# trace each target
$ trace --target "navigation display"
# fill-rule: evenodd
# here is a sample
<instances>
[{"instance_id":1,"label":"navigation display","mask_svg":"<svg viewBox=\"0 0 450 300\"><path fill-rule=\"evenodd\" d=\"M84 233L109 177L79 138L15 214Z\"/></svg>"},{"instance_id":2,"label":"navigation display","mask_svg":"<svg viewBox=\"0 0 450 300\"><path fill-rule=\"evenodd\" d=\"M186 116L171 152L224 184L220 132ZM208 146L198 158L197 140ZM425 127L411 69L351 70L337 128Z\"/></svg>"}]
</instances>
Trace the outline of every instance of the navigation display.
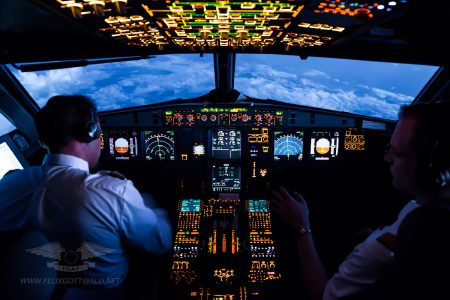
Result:
<instances>
[{"instance_id":1,"label":"navigation display","mask_svg":"<svg viewBox=\"0 0 450 300\"><path fill-rule=\"evenodd\" d=\"M111 129L108 131L109 151L109 156L116 160L129 160L137 157L139 152L138 147L138 134L136 130L120 129Z\"/></svg>"},{"instance_id":2,"label":"navigation display","mask_svg":"<svg viewBox=\"0 0 450 300\"><path fill-rule=\"evenodd\" d=\"M175 152L174 131L170 130L162 131L150 130L146 130L143 132L144 138L144 144L145 160L154 160L158 161L167 160L175 160Z\"/></svg>"},{"instance_id":3,"label":"navigation display","mask_svg":"<svg viewBox=\"0 0 450 300\"><path fill-rule=\"evenodd\" d=\"M181 204L181 212L200 212L200 199L182 199Z\"/></svg>"},{"instance_id":4,"label":"navigation display","mask_svg":"<svg viewBox=\"0 0 450 300\"><path fill-rule=\"evenodd\" d=\"M241 168L239 165L235 165L227 163L223 163L221 164L214 164L212 167L212 190L216 192L226 192L239 191L241 187L241 179L240 181L241 173Z\"/></svg>"},{"instance_id":5,"label":"navigation display","mask_svg":"<svg viewBox=\"0 0 450 300\"><path fill-rule=\"evenodd\" d=\"M311 148L310 150L311 158L315 160L328 160L333 159L337 157L339 153L339 132L335 131L311 131Z\"/></svg>"},{"instance_id":6,"label":"navigation display","mask_svg":"<svg viewBox=\"0 0 450 300\"><path fill-rule=\"evenodd\" d=\"M241 133L239 130L229 129L216 129L212 131L212 158L219 159L237 159L241 158Z\"/></svg>"},{"instance_id":7,"label":"navigation display","mask_svg":"<svg viewBox=\"0 0 450 300\"><path fill-rule=\"evenodd\" d=\"M268 212L267 200L248 200L248 211L251 212Z\"/></svg>"},{"instance_id":8,"label":"navigation display","mask_svg":"<svg viewBox=\"0 0 450 300\"><path fill-rule=\"evenodd\" d=\"M304 147L303 143L304 137L304 132L300 131L290 132L290 133L279 131L274 131L274 160L278 161L283 160L295 160L299 161L303 160Z\"/></svg>"}]
</instances>

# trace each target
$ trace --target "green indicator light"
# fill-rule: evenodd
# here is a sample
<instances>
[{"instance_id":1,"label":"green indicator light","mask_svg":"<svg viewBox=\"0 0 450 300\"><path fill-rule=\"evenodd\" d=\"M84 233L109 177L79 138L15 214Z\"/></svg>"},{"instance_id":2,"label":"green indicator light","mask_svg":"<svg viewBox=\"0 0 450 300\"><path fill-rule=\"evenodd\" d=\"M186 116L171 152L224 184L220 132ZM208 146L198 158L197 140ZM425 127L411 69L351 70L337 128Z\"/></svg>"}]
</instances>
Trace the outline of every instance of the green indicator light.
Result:
<instances>
[{"instance_id":1,"label":"green indicator light","mask_svg":"<svg viewBox=\"0 0 450 300\"><path fill-rule=\"evenodd\" d=\"M174 113L171 111L165 111L165 115L171 115Z\"/></svg>"},{"instance_id":2,"label":"green indicator light","mask_svg":"<svg viewBox=\"0 0 450 300\"><path fill-rule=\"evenodd\" d=\"M189 24L193 25L194 26L198 26L202 25L200 26L207 25L211 25L211 23L207 22L201 22L195 21L197 22L190 22ZM218 26L216 25L215 25L216 27Z\"/></svg>"},{"instance_id":3,"label":"green indicator light","mask_svg":"<svg viewBox=\"0 0 450 300\"><path fill-rule=\"evenodd\" d=\"M282 111L278 111L277 110L276 115L283 115L283 112Z\"/></svg>"}]
</instances>

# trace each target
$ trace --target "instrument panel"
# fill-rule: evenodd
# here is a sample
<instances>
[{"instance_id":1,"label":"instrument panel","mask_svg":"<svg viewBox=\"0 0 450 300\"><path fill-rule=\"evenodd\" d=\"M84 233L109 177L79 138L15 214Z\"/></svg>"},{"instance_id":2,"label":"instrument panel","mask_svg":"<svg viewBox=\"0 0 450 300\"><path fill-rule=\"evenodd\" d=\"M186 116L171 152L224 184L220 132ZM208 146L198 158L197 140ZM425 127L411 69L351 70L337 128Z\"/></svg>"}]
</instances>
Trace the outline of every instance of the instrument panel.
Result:
<instances>
[{"instance_id":1,"label":"instrument panel","mask_svg":"<svg viewBox=\"0 0 450 300\"><path fill-rule=\"evenodd\" d=\"M170 267L170 281L173 286L171 298L184 299L270 299L272 285L283 280L277 242L273 237L272 220L268 187L272 181L284 175L286 166L305 167L326 166L342 162L364 152L368 147L365 131L358 118L284 109L230 105L222 107L206 107L202 106L150 109L139 112L101 116L105 144L102 157L103 162L115 166L123 165L143 169L143 173L167 171L169 179L176 181L176 232Z\"/></svg>"},{"instance_id":2,"label":"instrument panel","mask_svg":"<svg viewBox=\"0 0 450 300\"><path fill-rule=\"evenodd\" d=\"M145 114L151 116L142 120L130 122L117 128L111 125L115 119L120 119L120 115L111 119L104 126L104 136L108 146L108 151L104 151L104 160L172 161L207 158L212 159L234 159L257 158L281 162L337 160L349 151L362 151L366 149L364 134L358 128L358 122L355 118L333 117L314 113L294 112L281 109L252 108L231 106L229 107L209 107L169 109L161 109Z\"/></svg>"}]
</instances>

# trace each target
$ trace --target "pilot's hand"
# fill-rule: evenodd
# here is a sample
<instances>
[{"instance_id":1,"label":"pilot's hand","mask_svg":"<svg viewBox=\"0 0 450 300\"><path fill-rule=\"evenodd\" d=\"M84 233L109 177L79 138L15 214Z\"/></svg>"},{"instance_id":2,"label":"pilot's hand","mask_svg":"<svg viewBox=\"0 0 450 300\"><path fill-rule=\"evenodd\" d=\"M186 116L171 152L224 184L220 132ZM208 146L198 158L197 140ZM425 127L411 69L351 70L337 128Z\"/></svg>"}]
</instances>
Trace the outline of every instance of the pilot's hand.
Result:
<instances>
[{"instance_id":1,"label":"pilot's hand","mask_svg":"<svg viewBox=\"0 0 450 300\"><path fill-rule=\"evenodd\" d=\"M290 193L282 186L277 189L273 190L272 193L274 197L272 203L272 208L284 221L287 225L293 228L297 228L301 227L310 228L309 219L309 212L306 201L304 199L300 194L296 192Z\"/></svg>"}]
</instances>

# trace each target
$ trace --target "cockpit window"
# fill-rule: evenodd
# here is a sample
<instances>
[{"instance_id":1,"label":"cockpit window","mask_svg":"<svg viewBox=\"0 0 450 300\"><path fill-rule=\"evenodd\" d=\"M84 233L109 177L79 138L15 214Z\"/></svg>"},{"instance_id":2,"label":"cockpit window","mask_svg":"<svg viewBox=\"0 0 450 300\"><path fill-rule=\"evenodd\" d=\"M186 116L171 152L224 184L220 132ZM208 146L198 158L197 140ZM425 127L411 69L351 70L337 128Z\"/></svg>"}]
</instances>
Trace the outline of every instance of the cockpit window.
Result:
<instances>
[{"instance_id":1,"label":"cockpit window","mask_svg":"<svg viewBox=\"0 0 450 300\"><path fill-rule=\"evenodd\" d=\"M0 136L1 136L12 131L17 128L0 112Z\"/></svg>"},{"instance_id":2,"label":"cockpit window","mask_svg":"<svg viewBox=\"0 0 450 300\"><path fill-rule=\"evenodd\" d=\"M369 116L396 120L400 105L411 103L436 71L439 67L431 66L349 60L310 57L303 61L299 56L273 55L237 54L236 61L235 89L248 96L256 98L277 100L290 103L354 113Z\"/></svg>"},{"instance_id":3,"label":"cockpit window","mask_svg":"<svg viewBox=\"0 0 450 300\"><path fill-rule=\"evenodd\" d=\"M303 60L298 56L263 54L236 54L236 62L234 88L244 95L256 98L276 100L289 103L353 113L393 120L397 120L397 113L401 105L411 103L438 69L436 66L415 65L310 57ZM215 88L213 54L180 54L176 55L160 55L150 59L122 62L89 65L82 67L32 72L21 72L14 68L10 68L41 108L50 97L59 94L83 94L91 96L97 103L99 111L111 110L163 102L168 100L193 98L206 94Z\"/></svg>"},{"instance_id":4,"label":"cockpit window","mask_svg":"<svg viewBox=\"0 0 450 300\"><path fill-rule=\"evenodd\" d=\"M89 95L96 101L99 111L111 110L161 102L176 99L186 99L203 95L215 88L213 54L206 54L202 57L198 54L182 54L180 55L161 55L154 58L142 60L90 65L82 67L32 72L21 72L11 67L12 71L40 107L44 106L50 97L59 94L82 94Z\"/></svg>"}]
</instances>

